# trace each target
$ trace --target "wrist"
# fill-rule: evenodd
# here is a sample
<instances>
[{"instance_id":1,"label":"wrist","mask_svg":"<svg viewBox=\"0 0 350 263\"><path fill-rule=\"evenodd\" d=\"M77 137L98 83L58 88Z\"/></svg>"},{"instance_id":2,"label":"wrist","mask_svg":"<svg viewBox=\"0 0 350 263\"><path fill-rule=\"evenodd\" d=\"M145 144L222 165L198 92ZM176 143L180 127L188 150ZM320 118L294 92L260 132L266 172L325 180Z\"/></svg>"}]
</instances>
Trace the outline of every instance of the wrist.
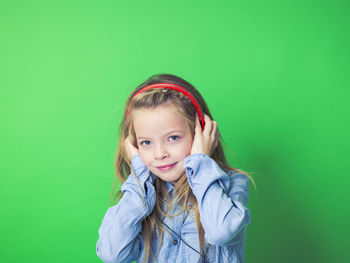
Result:
<instances>
[{"instance_id":1,"label":"wrist","mask_svg":"<svg viewBox=\"0 0 350 263\"><path fill-rule=\"evenodd\" d=\"M211 157L207 154L200 152L195 152L193 153L192 153L185 158L184 160L184 164L189 162L189 160L194 159L209 158Z\"/></svg>"},{"instance_id":2,"label":"wrist","mask_svg":"<svg viewBox=\"0 0 350 263\"><path fill-rule=\"evenodd\" d=\"M134 154L131 159L131 167L136 171L141 168L145 166L145 165L142 160L139 153L135 154Z\"/></svg>"},{"instance_id":3,"label":"wrist","mask_svg":"<svg viewBox=\"0 0 350 263\"><path fill-rule=\"evenodd\" d=\"M198 151L200 150L191 152L191 155L196 154L202 154L209 155L209 152L202 150L204 151Z\"/></svg>"}]
</instances>

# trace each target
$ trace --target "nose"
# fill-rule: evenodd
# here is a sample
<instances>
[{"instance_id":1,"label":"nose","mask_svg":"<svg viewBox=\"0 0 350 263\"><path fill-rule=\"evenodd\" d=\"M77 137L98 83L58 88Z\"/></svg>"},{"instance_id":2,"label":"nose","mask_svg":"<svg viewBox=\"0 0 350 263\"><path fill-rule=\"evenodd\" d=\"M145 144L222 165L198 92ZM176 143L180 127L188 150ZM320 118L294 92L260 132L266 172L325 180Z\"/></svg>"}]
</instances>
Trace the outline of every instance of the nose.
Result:
<instances>
[{"instance_id":1,"label":"nose","mask_svg":"<svg viewBox=\"0 0 350 263\"><path fill-rule=\"evenodd\" d=\"M155 147L154 158L157 160L162 160L170 156L169 155L169 154L166 148L162 145L158 145Z\"/></svg>"}]
</instances>

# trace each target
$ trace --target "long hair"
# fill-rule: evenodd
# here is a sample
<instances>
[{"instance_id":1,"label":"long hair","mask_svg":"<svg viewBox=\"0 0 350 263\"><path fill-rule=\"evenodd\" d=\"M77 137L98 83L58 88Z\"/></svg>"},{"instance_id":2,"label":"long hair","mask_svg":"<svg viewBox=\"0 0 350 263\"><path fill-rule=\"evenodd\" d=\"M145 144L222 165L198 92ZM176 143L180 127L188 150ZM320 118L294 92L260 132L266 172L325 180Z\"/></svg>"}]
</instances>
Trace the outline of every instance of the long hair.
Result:
<instances>
[{"instance_id":1,"label":"long hair","mask_svg":"<svg viewBox=\"0 0 350 263\"><path fill-rule=\"evenodd\" d=\"M133 110L143 108L155 108L165 103L171 103L179 112L184 118L192 134L194 134L196 108L188 97L177 91L169 89L165 92L158 88L148 90L134 96L139 90L149 85L160 83L170 83L180 85L189 91L196 99L199 102L202 113L207 115L213 119L208 107L201 95L192 85L183 79L177 76L169 74L157 74L152 76L136 88L130 95L125 106L123 118L120 127L120 135L117 148L115 160L115 167L116 175L113 184L110 201L112 206L118 202L123 194L120 190L115 193L115 186L118 179L122 184L126 181L132 170L125 148L125 140L129 134L133 136L135 141L135 132L133 126ZM197 201L187 180L187 176L181 176L175 187L176 197L171 201L164 182L160 178L156 177L155 183L156 195L156 203L154 209L151 214L142 220L142 235L144 239L145 262L148 262L151 255L154 260L152 249L153 240L156 229L158 233L158 255L162 242L163 228L161 224L160 218L177 216L183 212L189 212L194 209L195 215L195 221L198 231L200 254L205 255L207 243L204 238L204 230L201 224L198 205ZM224 143L221 134L217 145L210 157L217 162L220 167L225 171L235 171L246 174L255 185L254 181L248 173L229 166L224 153L222 145ZM182 207L182 211L176 215L169 215L167 213L175 202ZM166 211L163 211L162 205L166 205ZM140 181L139 183L140 191L142 192ZM129 108L131 114L127 114Z\"/></svg>"}]
</instances>

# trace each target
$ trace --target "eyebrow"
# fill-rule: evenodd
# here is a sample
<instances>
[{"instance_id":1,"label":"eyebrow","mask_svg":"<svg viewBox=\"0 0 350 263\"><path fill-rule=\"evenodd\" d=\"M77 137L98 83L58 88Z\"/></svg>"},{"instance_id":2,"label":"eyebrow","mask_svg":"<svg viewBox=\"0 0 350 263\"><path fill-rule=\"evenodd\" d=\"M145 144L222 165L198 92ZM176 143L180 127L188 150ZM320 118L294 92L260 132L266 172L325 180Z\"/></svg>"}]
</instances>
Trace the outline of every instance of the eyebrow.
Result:
<instances>
[{"instance_id":1,"label":"eyebrow","mask_svg":"<svg viewBox=\"0 0 350 263\"><path fill-rule=\"evenodd\" d=\"M173 130L169 132L168 132L161 137L166 137L168 135L172 133L182 133L185 131L181 130ZM150 137L146 137L140 136L141 137L137 137L137 139L150 139Z\"/></svg>"}]
</instances>

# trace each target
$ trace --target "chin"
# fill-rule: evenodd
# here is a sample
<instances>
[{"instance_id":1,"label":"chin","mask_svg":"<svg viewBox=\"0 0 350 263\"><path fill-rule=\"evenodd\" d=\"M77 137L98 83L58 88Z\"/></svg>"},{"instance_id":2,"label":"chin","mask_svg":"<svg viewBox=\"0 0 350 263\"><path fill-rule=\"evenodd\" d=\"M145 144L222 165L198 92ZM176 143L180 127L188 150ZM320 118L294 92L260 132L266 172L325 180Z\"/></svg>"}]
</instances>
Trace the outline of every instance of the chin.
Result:
<instances>
[{"instance_id":1,"label":"chin","mask_svg":"<svg viewBox=\"0 0 350 263\"><path fill-rule=\"evenodd\" d=\"M160 175L157 175L159 178L166 182L173 183L171 182L176 182L178 181L180 177L169 177L162 175L158 176Z\"/></svg>"}]
</instances>

